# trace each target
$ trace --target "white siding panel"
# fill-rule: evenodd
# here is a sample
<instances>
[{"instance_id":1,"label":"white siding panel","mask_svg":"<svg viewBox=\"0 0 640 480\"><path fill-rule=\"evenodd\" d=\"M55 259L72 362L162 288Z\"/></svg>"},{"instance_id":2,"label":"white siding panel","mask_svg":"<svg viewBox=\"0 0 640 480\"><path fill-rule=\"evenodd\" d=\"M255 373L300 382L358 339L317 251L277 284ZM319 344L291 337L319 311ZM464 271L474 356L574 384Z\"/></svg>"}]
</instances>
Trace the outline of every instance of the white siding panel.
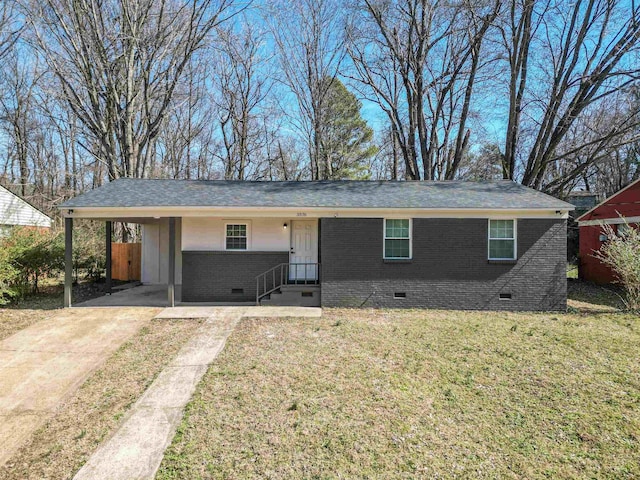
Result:
<instances>
[{"instance_id":1,"label":"white siding panel","mask_svg":"<svg viewBox=\"0 0 640 480\"><path fill-rule=\"evenodd\" d=\"M256 218L250 219L216 218L182 217L182 249L186 251L225 251L225 223L249 223L248 236L249 251L288 251L290 244L290 236L291 220L286 218ZM286 222L288 226L286 230L283 226Z\"/></svg>"},{"instance_id":2,"label":"white siding panel","mask_svg":"<svg viewBox=\"0 0 640 480\"><path fill-rule=\"evenodd\" d=\"M142 264L141 281L145 284L160 284L159 267L159 224L144 224L142 227Z\"/></svg>"},{"instance_id":3,"label":"white siding panel","mask_svg":"<svg viewBox=\"0 0 640 480\"><path fill-rule=\"evenodd\" d=\"M169 230L168 219L163 219L159 224L142 224L142 282L146 284L166 284L168 281L168 256ZM176 277L175 281L178 286L182 283L181 228L181 221L177 218L176 225Z\"/></svg>"},{"instance_id":4,"label":"white siding panel","mask_svg":"<svg viewBox=\"0 0 640 480\"><path fill-rule=\"evenodd\" d=\"M0 186L0 225L34 226L41 227L51 227L52 221L49 217L3 187Z\"/></svg>"}]
</instances>

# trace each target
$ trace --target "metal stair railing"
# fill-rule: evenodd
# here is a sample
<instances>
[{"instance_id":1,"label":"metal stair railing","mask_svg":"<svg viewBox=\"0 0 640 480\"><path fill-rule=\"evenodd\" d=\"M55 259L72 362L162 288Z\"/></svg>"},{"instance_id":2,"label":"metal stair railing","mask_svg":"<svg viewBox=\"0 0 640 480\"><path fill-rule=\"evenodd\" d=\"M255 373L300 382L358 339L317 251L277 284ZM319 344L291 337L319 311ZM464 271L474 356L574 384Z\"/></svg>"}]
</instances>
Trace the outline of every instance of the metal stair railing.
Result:
<instances>
[{"instance_id":1,"label":"metal stair railing","mask_svg":"<svg viewBox=\"0 0 640 480\"><path fill-rule=\"evenodd\" d=\"M262 273L256 276L256 305L260 305L260 300L266 296L269 295L279 289L284 285L320 285L320 263L281 263ZM290 278L292 270L295 274L294 278ZM300 273L305 274L300 278Z\"/></svg>"}]
</instances>

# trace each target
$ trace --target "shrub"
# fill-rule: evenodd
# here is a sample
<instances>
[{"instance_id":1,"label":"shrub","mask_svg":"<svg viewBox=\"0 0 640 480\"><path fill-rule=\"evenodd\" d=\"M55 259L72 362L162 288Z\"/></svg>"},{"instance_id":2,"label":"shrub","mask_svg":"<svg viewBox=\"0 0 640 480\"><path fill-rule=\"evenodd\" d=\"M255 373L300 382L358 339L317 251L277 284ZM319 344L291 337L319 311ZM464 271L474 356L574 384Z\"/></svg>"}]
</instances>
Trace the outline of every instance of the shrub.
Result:
<instances>
[{"instance_id":1,"label":"shrub","mask_svg":"<svg viewBox=\"0 0 640 480\"><path fill-rule=\"evenodd\" d=\"M28 293L38 292L39 282L42 278L58 274L64 267L64 247L62 235L57 232L31 228L14 228L8 237L2 239L0 246L1 253L0 258L0 274L2 278L2 292L3 302L11 298L24 296Z\"/></svg>"},{"instance_id":2,"label":"shrub","mask_svg":"<svg viewBox=\"0 0 640 480\"><path fill-rule=\"evenodd\" d=\"M640 311L640 230L633 228L627 228L624 234L618 235L616 233L610 225L605 225L603 229L608 238L599 251L595 252L594 256L612 269L617 278L617 282L625 289L625 304L628 309L635 311Z\"/></svg>"},{"instance_id":3,"label":"shrub","mask_svg":"<svg viewBox=\"0 0 640 480\"><path fill-rule=\"evenodd\" d=\"M5 239L0 239L0 305L6 304L9 301L16 296L16 292L14 291L13 287L18 277L18 271L13 264L11 260L11 252L6 246Z\"/></svg>"},{"instance_id":4,"label":"shrub","mask_svg":"<svg viewBox=\"0 0 640 480\"><path fill-rule=\"evenodd\" d=\"M44 278L57 276L64 271L64 232L60 231L17 227L10 230L9 236L0 239L0 304L4 304L15 298L21 298L30 293L38 292L40 281ZM103 275L105 266L104 226L93 222L78 222L74 229L73 270L76 281L81 273L95 281Z\"/></svg>"},{"instance_id":5,"label":"shrub","mask_svg":"<svg viewBox=\"0 0 640 480\"><path fill-rule=\"evenodd\" d=\"M105 248L105 227L103 222L81 221L76 221L74 227L74 240L73 253L74 273L76 280L80 277L80 272L84 272L85 276L94 281L98 280L103 276L106 265Z\"/></svg>"}]
</instances>

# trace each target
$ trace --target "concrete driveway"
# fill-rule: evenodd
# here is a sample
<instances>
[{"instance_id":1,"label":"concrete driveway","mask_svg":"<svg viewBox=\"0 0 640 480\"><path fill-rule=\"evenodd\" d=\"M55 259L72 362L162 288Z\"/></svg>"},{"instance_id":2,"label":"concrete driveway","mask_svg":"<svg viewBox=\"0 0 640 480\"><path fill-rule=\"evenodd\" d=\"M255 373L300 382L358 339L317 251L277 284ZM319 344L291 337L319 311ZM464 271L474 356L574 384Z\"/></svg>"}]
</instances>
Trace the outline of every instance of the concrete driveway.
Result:
<instances>
[{"instance_id":1,"label":"concrete driveway","mask_svg":"<svg viewBox=\"0 0 640 480\"><path fill-rule=\"evenodd\" d=\"M67 309L53 312L50 318L32 325L0 342L0 465L4 464L28 437L35 430L42 424L69 395L79 387L92 371L98 367L117 349L161 310L156 308L97 308Z\"/></svg>"}]
</instances>

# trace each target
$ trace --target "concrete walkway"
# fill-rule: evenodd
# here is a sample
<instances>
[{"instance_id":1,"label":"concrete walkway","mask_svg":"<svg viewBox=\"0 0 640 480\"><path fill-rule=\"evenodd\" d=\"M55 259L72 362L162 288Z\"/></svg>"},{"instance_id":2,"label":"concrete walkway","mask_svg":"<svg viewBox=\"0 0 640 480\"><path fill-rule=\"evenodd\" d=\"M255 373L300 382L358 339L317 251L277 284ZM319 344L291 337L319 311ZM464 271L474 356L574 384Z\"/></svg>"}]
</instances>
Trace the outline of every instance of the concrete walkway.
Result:
<instances>
[{"instance_id":1,"label":"concrete walkway","mask_svg":"<svg viewBox=\"0 0 640 480\"><path fill-rule=\"evenodd\" d=\"M321 317L321 308L281 307L178 307L165 309L156 319L181 318L207 318L197 335L181 349L174 360L163 370L145 393L134 405L123 423L111 438L104 442L75 476L74 480L116 480L153 479L160 465L165 450L171 442L183 414L183 410L210 364L224 348L226 340L242 317L297 317L302 316Z\"/></svg>"},{"instance_id":2,"label":"concrete walkway","mask_svg":"<svg viewBox=\"0 0 640 480\"><path fill-rule=\"evenodd\" d=\"M132 336L160 310L151 308L115 308L107 310L102 309L62 310L54 312L50 318L32 325L0 342L0 465L4 464L24 442L55 410L64 400L82 384L89 374L99 366L124 342Z\"/></svg>"}]
</instances>

